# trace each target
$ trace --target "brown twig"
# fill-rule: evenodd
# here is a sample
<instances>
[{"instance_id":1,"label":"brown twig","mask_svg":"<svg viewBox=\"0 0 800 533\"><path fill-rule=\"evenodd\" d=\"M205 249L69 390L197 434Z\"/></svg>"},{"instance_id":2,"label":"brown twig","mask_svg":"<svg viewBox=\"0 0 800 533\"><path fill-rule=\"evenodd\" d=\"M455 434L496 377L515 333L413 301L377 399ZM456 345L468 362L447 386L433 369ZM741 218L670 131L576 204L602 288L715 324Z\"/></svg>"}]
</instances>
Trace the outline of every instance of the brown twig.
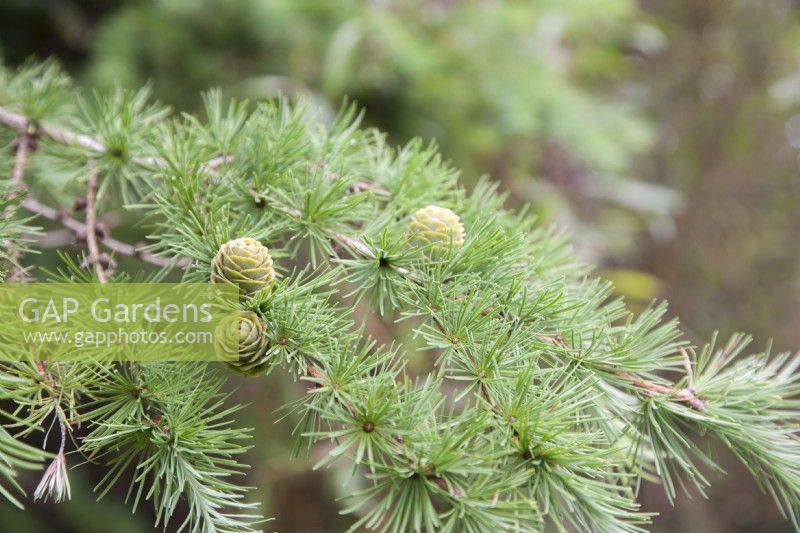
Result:
<instances>
[{"instance_id":1,"label":"brown twig","mask_svg":"<svg viewBox=\"0 0 800 533\"><path fill-rule=\"evenodd\" d=\"M101 254L98 242L96 212L96 203L98 188L99 174L94 164L90 162L89 167L89 174L87 183L86 206L86 241L89 254L89 263L94 266L98 279L100 283L106 283L108 279L106 271L102 263Z\"/></svg>"},{"instance_id":2,"label":"brown twig","mask_svg":"<svg viewBox=\"0 0 800 533\"><path fill-rule=\"evenodd\" d=\"M80 146L87 149L99 152L104 152L106 148L104 144L95 138L55 126L50 125L43 123L36 123L36 130L38 134L52 139L57 142L63 144ZM22 134L26 133L30 125L30 121L25 116L2 107L0 107L0 122L11 128L16 130Z\"/></svg>"},{"instance_id":3,"label":"brown twig","mask_svg":"<svg viewBox=\"0 0 800 533\"><path fill-rule=\"evenodd\" d=\"M683 403L700 412L704 411L706 407L706 402L697 395L693 385L693 380L690 361L687 367L687 374L689 382L689 386L682 389L675 389L668 386L649 381L635 375L623 372L615 372L617 376L627 381L636 388L643 390L654 396L665 396ZM558 346L562 348L567 348L566 344L560 335L551 336L541 335L537 338L545 343ZM682 349L681 352L688 362L688 353Z\"/></svg>"},{"instance_id":4,"label":"brown twig","mask_svg":"<svg viewBox=\"0 0 800 533\"><path fill-rule=\"evenodd\" d=\"M697 411L701 412L705 410L706 406L706 402L698 396L693 388L689 387L681 389L676 389L660 384L648 381L634 375L620 372L617 375L629 382L635 387L645 391L654 396L665 396L686 404Z\"/></svg>"},{"instance_id":5,"label":"brown twig","mask_svg":"<svg viewBox=\"0 0 800 533\"><path fill-rule=\"evenodd\" d=\"M681 353L687 378L687 385L690 390L694 390L694 374L693 369L692 360L687 350L681 347L680 353Z\"/></svg>"},{"instance_id":6,"label":"brown twig","mask_svg":"<svg viewBox=\"0 0 800 533\"><path fill-rule=\"evenodd\" d=\"M12 187L17 191L25 189L24 179L24 174L28 164L28 158L31 147L33 143L33 137L30 132L26 131L18 137L17 147L15 157L15 164L11 180Z\"/></svg>"},{"instance_id":7,"label":"brown twig","mask_svg":"<svg viewBox=\"0 0 800 533\"><path fill-rule=\"evenodd\" d=\"M136 246L105 236L98 240L103 246L120 255L135 257L147 263L162 267L170 266L185 267L191 263L187 257L179 259L161 256L147 252L140 246ZM60 224L71 231L76 235L87 235L85 224L69 216L65 210L58 210L46 205L34 198L28 197L22 203L22 207L44 218Z\"/></svg>"},{"instance_id":8,"label":"brown twig","mask_svg":"<svg viewBox=\"0 0 800 533\"><path fill-rule=\"evenodd\" d=\"M27 189L24 180L24 175L29 163L29 153L34 147L35 140L29 127L26 125L25 129L19 136L16 147L15 156L15 163L11 178L11 185L10 189L7 193L7 197L11 199L15 198ZM7 280L25 280L29 278L28 273L19 263L23 255L22 251L11 247L9 255L12 259L12 270ZM4 218L10 218L13 213L13 207L9 206L3 215Z\"/></svg>"},{"instance_id":9,"label":"brown twig","mask_svg":"<svg viewBox=\"0 0 800 533\"><path fill-rule=\"evenodd\" d=\"M323 376L310 359L306 361L306 370L307 376L321 381L323 378ZM316 386L321 386L321 383L317 383Z\"/></svg>"},{"instance_id":10,"label":"brown twig","mask_svg":"<svg viewBox=\"0 0 800 533\"><path fill-rule=\"evenodd\" d=\"M431 475L427 477L441 489L453 497L457 499L463 497L464 493L463 489L457 485L451 483L443 477L434 475Z\"/></svg>"},{"instance_id":11,"label":"brown twig","mask_svg":"<svg viewBox=\"0 0 800 533\"><path fill-rule=\"evenodd\" d=\"M215 158L211 160L206 163L206 168L208 171L215 172L223 165L228 164L234 161L234 157L230 155L224 155Z\"/></svg>"}]
</instances>

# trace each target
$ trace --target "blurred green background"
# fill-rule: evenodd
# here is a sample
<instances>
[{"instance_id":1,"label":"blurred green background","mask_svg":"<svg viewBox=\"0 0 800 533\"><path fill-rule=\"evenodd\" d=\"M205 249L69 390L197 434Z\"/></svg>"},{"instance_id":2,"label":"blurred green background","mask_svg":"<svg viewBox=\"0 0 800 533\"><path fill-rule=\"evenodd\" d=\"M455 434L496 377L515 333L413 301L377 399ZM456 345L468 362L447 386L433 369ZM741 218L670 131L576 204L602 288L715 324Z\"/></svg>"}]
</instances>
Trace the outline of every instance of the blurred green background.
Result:
<instances>
[{"instance_id":1,"label":"blurred green background","mask_svg":"<svg viewBox=\"0 0 800 533\"><path fill-rule=\"evenodd\" d=\"M399 143L416 136L436 141L469 185L484 173L500 181L513 206L532 202L542 219L570 231L578 254L614 282L635 309L655 298L668 298L692 341L704 342L714 330L753 332L760 346L773 338L776 350L800 349L800 176L800 8L791 0L541 0L528 1L376 0L367 2L311 0L182 0L136 1L5 0L0 6L0 57L12 68L31 58L56 57L84 88L152 84L155 97L179 110L192 111L200 105L199 91L218 85L229 95L259 99L282 93L302 96L333 112L347 96L366 108L366 119ZM274 373L265 381L239 381L239 397L253 404L245 421L258 427L250 480L278 531L331 531L345 528L334 501L339 485L336 472L308 474L313 458L289 463L288 425L272 424L281 397L297 396L299 386ZM730 474L714 486L710 500L680 498L677 510L669 507L659 487L644 487L644 509L661 512L653 530L703 532L790 530L736 462L722 458ZM73 502L61 506L39 505L25 515L0 504L0 524L24 531L107 531L111 519L117 531L150 531L151 517L146 509L133 516L120 503L124 496L96 505L89 494L95 472L88 468L73 474Z\"/></svg>"}]
</instances>

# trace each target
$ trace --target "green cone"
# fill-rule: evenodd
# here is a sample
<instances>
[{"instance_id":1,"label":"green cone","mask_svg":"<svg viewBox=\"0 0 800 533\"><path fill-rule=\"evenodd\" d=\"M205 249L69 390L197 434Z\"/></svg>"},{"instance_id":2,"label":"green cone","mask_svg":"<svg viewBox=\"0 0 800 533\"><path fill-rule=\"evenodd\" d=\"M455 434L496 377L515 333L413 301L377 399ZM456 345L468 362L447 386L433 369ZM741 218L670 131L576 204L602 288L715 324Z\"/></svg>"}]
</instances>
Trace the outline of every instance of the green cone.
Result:
<instances>
[{"instance_id":1,"label":"green cone","mask_svg":"<svg viewBox=\"0 0 800 533\"><path fill-rule=\"evenodd\" d=\"M244 296L251 296L271 284L275 278L275 273L272 259L267 248L253 238L240 238L225 243L213 259L211 266L211 283L229 283L236 284L239 288L240 294Z\"/></svg>"},{"instance_id":2,"label":"green cone","mask_svg":"<svg viewBox=\"0 0 800 533\"><path fill-rule=\"evenodd\" d=\"M457 250L463 246L464 238L464 229L460 219L454 212L446 208L431 205L420 209L414 214L409 224L407 232L409 242L415 246L424 247L429 256L437 257L450 249Z\"/></svg>"},{"instance_id":3,"label":"green cone","mask_svg":"<svg viewBox=\"0 0 800 533\"><path fill-rule=\"evenodd\" d=\"M215 333L215 348L219 357L224 360L231 369L249 375L256 375L267 369L269 365L267 352L268 348L268 339L266 335L266 325L255 312L238 312L229 316L220 322Z\"/></svg>"}]
</instances>

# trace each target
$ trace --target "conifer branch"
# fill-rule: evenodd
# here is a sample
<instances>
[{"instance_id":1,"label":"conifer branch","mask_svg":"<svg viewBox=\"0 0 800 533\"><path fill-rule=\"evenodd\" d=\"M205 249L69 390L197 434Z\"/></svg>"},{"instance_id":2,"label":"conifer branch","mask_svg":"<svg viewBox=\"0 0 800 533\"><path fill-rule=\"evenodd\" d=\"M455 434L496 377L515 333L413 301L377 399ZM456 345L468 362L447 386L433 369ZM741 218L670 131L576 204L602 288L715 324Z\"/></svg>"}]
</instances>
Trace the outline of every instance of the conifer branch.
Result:
<instances>
[{"instance_id":1,"label":"conifer branch","mask_svg":"<svg viewBox=\"0 0 800 533\"><path fill-rule=\"evenodd\" d=\"M286 408L297 415L300 441L332 445L320 466L346 460L354 476L367 473L349 511L361 513L353 529L479 531L545 530L545 517L559 530L640 532L650 515L639 511L631 481L654 469L672 499L676 482L690 479L701 492L706 483L695 462L715 466L691 440L692 432L716 434L739 456L794 521L800 513L800 443L795 434L800 359L777 358L775 363L762 363L759 355L735 360L745 344L738 337L718 353L708 348L695 360L689 358L675 321L664 320L665 306L656 306L635 317L604 283L588 279L565 249L563 240L535 226L527 214L507 212L494 187L481 182L470 195L457 188L457 175L433 149L415 141L395 152L380 135L360 129L357 110L346 107L330 126L321 124L301 106L284 101L224 105L218 92L205 97L207 121L191 117L169 118L163 108L148 105L146 92L116 92L83 109L81 134L48 125L44 111L32 131L25 116L0 107L0 123L73 148L53 150L65 162L95 163L87 183L85 224L29 196L21 205L85 238L99 281L108 279L100 246L150 262L166 262L97 231L99 177L116 177L102 186L146 190L122 201L153 219L153 248L187 258L184 280L239 283L249 336L230 368L251 376L279 364L314 385ZM175 365L108 368L64 367L65 376L25 381L11 368L12 382L31 383L8 398L32 411L24 426L38 427L48 414L39 404L57 405L48 384L56 381L60 393L91 398L88 402L72 400L91 430L79 447L93 459L108 457L109 473L100 485L103 494L132 468L134 505L153 496L159 525L168 523L181 497L188 502L187 529L249 531L257 520L242 499L245 489L227 477L238 472L247 432L230 426L235 408L224 407L223 380L208 375L206 367ZM368 295L373 311L409 319L432 368L417 381L405 373L400 348L378 347L355 322L351 307L343 309L334 289L342 281L353 287L356 302ZM656 376L682 369L686 376L673 384ZM87 279L77 265L69 274Z\"/></svg>"},{"instance_id":2,"label":"conifer branch","mask_svg":"<svg viewBox=\"0 0 800 533\"><path fill-rule=\"evenodd\" d=\"M705 410L706 402L698 396L692 385L692 375L691 366L688 366L686 370L690 385L682 389L676 389L672 387L647 380L639 376L624 372L617 372L614 374L625 380L635 387L644 391L650 394L681 402L696 410L701 412ZM539 339L548 344L553 344L562 347L566 346L563 340L559 335L554 336L539 336ZM681 354L685 361L688 357L687 351L681 348Z\"/></svg>"},{"instance_id":3,"label":"conifer branch","mask_svg":"<svg viewBox=\"0 0 800 533\"><path fill-rule=\"evenodd\" d=\"M106 147L100 140L84 134L80 134L65 128L41 123L36 125L36 132L47 137L56 142L67 145L76 145L95 152L106 152ZM104 237L102 241L104 245L116 252L124 255L138 257L146 262L160 266L174 265L174 261L158 256L138 251L132 246ZM35 200L25 201L25 207L34 212L51 220L60 222L66 227L76 233L83 233L86 228L77 221L57 212ZM20 132L21 140L31 137L27 132L30 123L24 115L13 112L0 106L0 122ZM331 239L367 258L374 258L374 254L364 242L357 238L340 233L330 233ZM209 172L215 172L222 166L235 161L232 155L222 155L214 158L206 162L205 167ZM137 158L137 161L144 165L154 167L165 167L168 163L163 158L155 157ZM270 204L290 217L301 218L303 214L298 210L276 203L270 202ZM365 181L360 181L352 186L356 192L368 190L383 190L379 185ZM397 267L398 272L404 275L411 275L409 270ZM27 140L23 154L27 154ZM187 266L185 262L179 262L179 266ZM15 182L18 172L14 172Z\"/></svg>"},{"instance_id":4,"label":"conifer branch","mask_svg":"<svg viewBox=\"0 0 800 533\"><path fill-rule=\"evenodd\" d=\"M12 185L18 191L27 189L24 180L24 172L28 163L28 154L35 141L35 135L42 134L56 142L69 145L74 144L98 152L104 151L105 147L99 140L64 128L43 124L32 125L30 121L22 115L0 107L0 122L19 131L14 170L12 176ZM86 236L90 249L97 246L97 236L90 245L90 234L98 235L96 214L91 215L92 223L96 230L91 233L87 225L69 216L65 211L52 208L32 197L28 197L22 201L22 206L33 213L60 224L71 231L77 236ZM185 259L174 259L149 253L142 248L113 239L104 232L100 232L100 242L115 253L138 258L147 263L162 267L176 266L182 268L188 266L189 261ZM97 170L90 170L87 197L87 209L90 195L95 197L97 188L96 179ZM231 160L223 156L209 162L209 168L215 169ZM87 210L87 223L90 216ZM96 256L101 256L98 249ZM161 165L164 161L157 160Z\"/></svg>"},{"instance_id":5,"label":"conifer branch","mask_svg":"<svg viewBox=\"0 0 800 533\"><path fill-rule=\"evenodd\" d=\"M106 147L100 140L84 134L80 134L65 128L42 123L36 125L36 132L62 144L79 146L95 152L106 152ZM102 238L103 244L116 252L124 255L138 257L146 262L160 266L167 266L176 264L169 259L139 251L133 247L108 238ZM76 233L83 232L85 228L62 214L55 215L51 210L39 202L33 200L25 203L27 208L51 220L58 221ZM366 258L374 259L374 255L368 246L360 239L340 233L330 233L331 239ZM22 115L0 107L0 122L21 132L25 132L30 122ZM230 155L222 155L214 158L206 162L205 167L208 172L216 172L222 166L234 162L234 157ZM383 188L378 184L361 180L351 187L352 192L360 192L369 190L383 192ZM168 163L163 158L155 157L137 158L140 164L152 167L166 167ZM270 205L291 217L302 218L302 214L299 210L270 201ZM402 275L413 275L410 271L401 267L392 267ZM178 266L186 266L186 261L179 261Z\"/></svg>"},{"instance_id":6,"label":"conifer branch","mask_svg":"<svg viewBox=\"0 0 800 533\"><path fill-rule=\"evenodd\" d=\"M64 128L42 122L33 124L23 115L0 106L0 122L20 133L17 154L17 160L12 178L12 184L21 184L29 150L37 135L44 136L55 142L66 145L75 145L94 152L103 153L108 149L99 139ZM103 232L99 242L117 254L138 258L145 262L156 266L186 268L190 262L187 258L171 258L149 253L142 247L125 243L112 238ZM61 224L78 236L88 236L86 225L71 217L66 212L56 210L29 196L23 202L23 207L45 218ZM220 166L233 162L232 156L223 155L207 161L206 167L209 172L216 172ZM163 167L167 165L166 161L157 157L136 158L137 163L151 167Z\"/></svg>"}]
</instances>

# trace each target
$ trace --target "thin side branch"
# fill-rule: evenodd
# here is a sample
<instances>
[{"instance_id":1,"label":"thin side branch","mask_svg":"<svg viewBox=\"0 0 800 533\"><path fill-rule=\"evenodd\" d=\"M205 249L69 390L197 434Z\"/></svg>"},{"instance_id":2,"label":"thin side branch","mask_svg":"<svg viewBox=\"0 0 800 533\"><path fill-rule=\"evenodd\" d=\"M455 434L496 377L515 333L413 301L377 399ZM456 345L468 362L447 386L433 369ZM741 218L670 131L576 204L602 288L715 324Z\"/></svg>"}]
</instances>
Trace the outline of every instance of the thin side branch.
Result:
<instances>
[{"instance_id":1,"label":"thin side branch","mask_svg":"<svg viewBox=\"0 0 800 533\"><path fill-rule=\"evenodd\" d=\"M28 165L30 149L33 143L33 138L30 132L26 131L21 133L18 139L15 157L15 164L11 180L12 187L15 193L26 188L24 182L24 174Z\"/></svg>"},{"instance_id":2,"label":"thin side branch","mask_svg":"<svg viewBox=\"0 0 800 533\"><path fill-rule=\"evenodd\" d=\"M24 175L29 163L29 153L34 147L35 140L27 125L24 130L20 135L18 139L15 154L15 163L11 178L11 186L7 194L8 199L14 199L20 194L26 191L27 187L24 181ZM29 278L28 272L20 265L20 261L23 255L22 251L11 246L8 255L12 260L12 269L8 279L12 281L25 280ZM14 207L9 206L3 214L4 218L10 218L13 214Z\"/></svg>"},{"instance_id":3,"label":"thin side branch","mask_svg":"<svg viewBox=\"0 0 800 533\"><path fill-rule=\"evenodd\" d=\"M147 263L161 267L174 266L183 268L189 265L190 260L186 258L177 259L157 255L147 252L141 247L122 242L107 236L100 238L99 242L108 249L120 255L135 257ZM58 210L46 205L34 198L29 197L22 201L22 207L44 218L60 224L71 231L76 235L87 235L85 224L71 217L63 210Z\"/></svg>"},{"instance_id":4,"label":"thin side branch","mask_svg":"<svg viewBox=\"0 0 800 533\"><path fill-rule=\"evenodd\" d=\"M103 152L107 149L103 143L92 137L74 132L66 129L44 123L36 123L36 130L39 135L47 137L59 143L69 145L76 145L97 152ZM0 106L0 123L18 131L21 134L25 134L28 130L30 123L28 119L23 115Z\"/></svg>"},{"instance_id":5,"label":"thin side branch","mask_svg":"<svg viewBox=\"0 0 800 533\"><path fill-rule=\"evenodd\" d=\"M654 396L664 396L685 404L699 412L705 411L706 406L706 402L696 394L696 392L692 385L693 378L691 372L691 365L688 372L690 386L682 389L676 389L660 384L643 379L635 375L623 372L616 372L617 376L627 381L633 386L646 392ZM552 336L541 335L537 338L545 343L565 347L567 347L560 335ZM689 357L685 350L681 350L684 357Z\"/></svg>"},{"instance_id":6,"label":"thin side branch","mask_svg":"<svg viewBox=\"0 0 800 533\"><path fill-rule=\"evenodd\" d=\"M87 186L86 205L86 240L89 253L89 263L94 266L99 282L104 283L108 282L107 274L102 263L101 253L98 244L96 210L96 203L99 177L98 172L94 164L90 162L89 167L89 174Z\"/></svg>"}]
</instances>

